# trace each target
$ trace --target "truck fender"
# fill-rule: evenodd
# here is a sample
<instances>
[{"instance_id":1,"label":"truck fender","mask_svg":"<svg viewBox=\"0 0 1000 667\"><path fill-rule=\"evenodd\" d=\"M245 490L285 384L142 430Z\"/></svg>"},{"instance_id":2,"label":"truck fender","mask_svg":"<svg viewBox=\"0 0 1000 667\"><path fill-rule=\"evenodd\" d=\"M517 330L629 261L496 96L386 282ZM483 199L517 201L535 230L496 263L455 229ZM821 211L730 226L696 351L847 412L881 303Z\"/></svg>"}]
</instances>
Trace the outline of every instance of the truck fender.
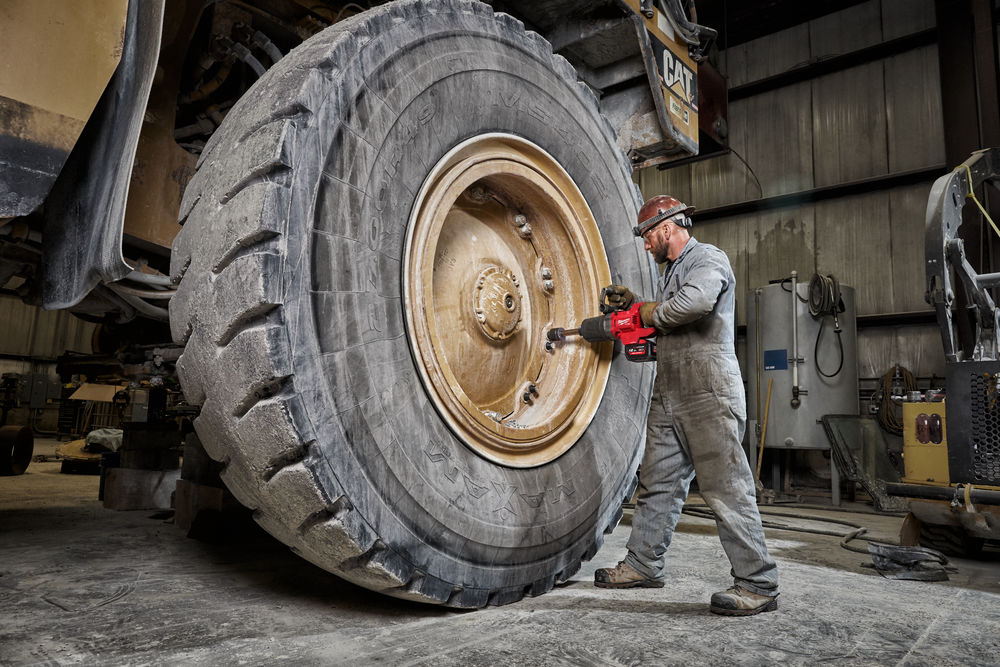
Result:
<instances>
[{"instance_id":1,"label":"truck fender","mask_svg":"<svg viewBox=\"0 0 1000 667\"><path fill-rule=\"evenodd\" d=\"M100 283L119 280L132 270L122 254L122 239L126 204L133 162L146 108L156 69L162 33L165 0L132 0L129 4L122 58L111 80L53 188L44 210L44 253L42 267L42 304L45 309L71 308Z\"/></svg>"}]
</instances>

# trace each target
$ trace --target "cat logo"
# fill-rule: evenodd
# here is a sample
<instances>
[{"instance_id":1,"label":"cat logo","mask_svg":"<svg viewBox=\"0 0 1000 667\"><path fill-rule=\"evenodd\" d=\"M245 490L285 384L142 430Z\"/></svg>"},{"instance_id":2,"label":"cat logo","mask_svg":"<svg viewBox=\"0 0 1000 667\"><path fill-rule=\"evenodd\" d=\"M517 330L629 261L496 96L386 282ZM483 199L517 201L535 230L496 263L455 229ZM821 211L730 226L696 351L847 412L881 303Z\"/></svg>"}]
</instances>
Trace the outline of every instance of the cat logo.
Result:
<instances>
[{"instance_id":1,"label":"cat logo","mask_svg":"<svg viewBox=\"0 0 1000 667\"><path fill-rule=\"evenodd\" d=\"M672 90L695 108L697 103L693 91L693 83L695 79L694 71L685 64L666 47L663 51L663 65L662 72L664 83L668 89Z\"/></svg>"}]
</instances>

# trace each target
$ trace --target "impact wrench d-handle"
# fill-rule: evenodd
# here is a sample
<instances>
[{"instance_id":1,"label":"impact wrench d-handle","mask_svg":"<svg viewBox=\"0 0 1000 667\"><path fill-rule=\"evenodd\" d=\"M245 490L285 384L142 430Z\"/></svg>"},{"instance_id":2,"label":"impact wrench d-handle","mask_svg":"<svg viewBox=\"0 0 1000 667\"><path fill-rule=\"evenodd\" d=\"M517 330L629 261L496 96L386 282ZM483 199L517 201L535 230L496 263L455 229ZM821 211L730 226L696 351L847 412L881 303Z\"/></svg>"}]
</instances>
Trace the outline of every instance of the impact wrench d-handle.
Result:
<instances>
[{"instance_id":1,"label":"impact wrench d-handle","mask_svg":"<svg viewBox=\"0 0 1000 667\"><path fill-rule=\"evenodd\" d=\"M626 358L634 362L652 361L656 360L656 328L642 326L640 312L641 303L637 303L626 310L616 311L610 314L584 319L577 328L570 329L556 328L550 329L545 336L553 343L563 341L569 336L578 335L590 342L598 342L620 340L623 345Z\"/></svg>"}]
</instances>

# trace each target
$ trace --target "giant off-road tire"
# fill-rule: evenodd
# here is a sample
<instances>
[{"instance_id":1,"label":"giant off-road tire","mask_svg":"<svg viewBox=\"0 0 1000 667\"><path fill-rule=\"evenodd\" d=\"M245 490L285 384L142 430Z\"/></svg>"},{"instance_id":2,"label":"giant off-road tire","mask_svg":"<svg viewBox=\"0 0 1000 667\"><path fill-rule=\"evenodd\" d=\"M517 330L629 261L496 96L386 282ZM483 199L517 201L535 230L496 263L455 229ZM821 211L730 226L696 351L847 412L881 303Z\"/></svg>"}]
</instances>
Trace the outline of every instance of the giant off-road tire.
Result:
<instances>
[{"instance_id":1,"label":"giant off-road tire","mask_svg":"<svg viewBox=\"0 0 1000 667\"><path fill-rule=\"evenodd\" d=\"M178 365L185 396L203 407L195 425L209 455L225 464L223 480L262 526L306 559L353 582L395 596L465 607L501 604L546 592L594 555L633 487L654 365L629 363L605 345L572 340L545 347L544 330L597 314L597 289L609 279L650 294L655 272L629 230L638 203L629 168L591 94L543 39L480 2L402 0L378 7L316 35L283 58L239 101L208 145L181 204L182 231L173 246L172 273L183 278L170 307L173 336L186 347Z\"/></svg>"}]
</instances>

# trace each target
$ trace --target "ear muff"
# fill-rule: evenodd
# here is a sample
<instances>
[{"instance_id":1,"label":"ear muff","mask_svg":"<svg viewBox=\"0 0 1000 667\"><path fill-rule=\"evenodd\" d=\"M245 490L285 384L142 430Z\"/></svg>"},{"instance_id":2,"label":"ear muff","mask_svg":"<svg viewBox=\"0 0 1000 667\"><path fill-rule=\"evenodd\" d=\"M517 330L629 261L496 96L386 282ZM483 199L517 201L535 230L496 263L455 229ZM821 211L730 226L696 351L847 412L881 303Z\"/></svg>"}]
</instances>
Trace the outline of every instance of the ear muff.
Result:
<instances>
[{"instance_id":1,"label":"ear muff","mask_svg":"<svg viewBox=\"0 0 1000 667\"><path fill-rule=\"evenodd\" d=\"M679 214L693 212L695 208L687 205L672 197L664 195L658 195L649 199L640 209L638 217L639 222L637 226L633 227L634 236L640 237L661 221ZM688 216L684 215L674 223L683 227L690 227L692 222Z\"/></svg>"}]
</instances>

